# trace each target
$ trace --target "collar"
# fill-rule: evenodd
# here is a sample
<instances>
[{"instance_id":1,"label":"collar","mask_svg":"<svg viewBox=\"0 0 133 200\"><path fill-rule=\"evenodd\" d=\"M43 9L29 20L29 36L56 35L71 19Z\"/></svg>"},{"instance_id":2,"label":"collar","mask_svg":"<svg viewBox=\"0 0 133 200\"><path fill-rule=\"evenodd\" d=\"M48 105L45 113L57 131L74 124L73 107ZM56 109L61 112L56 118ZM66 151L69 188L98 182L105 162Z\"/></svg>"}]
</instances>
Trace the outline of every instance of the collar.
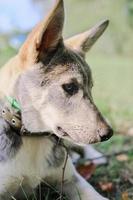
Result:
<instances>
[{"instance_id":1,"label":"collar","mask_svg":"<svg viewBox=\"0 0 133 200\"><path fill-rule=\"evenodd\" d=\"M7 105L3 107L1 116L3 117L3 118L11 127L12 128L20 134L18 135L25 136L49 136L53 135L52 133L48 132L38 132L32 133L25 129L24 125L22 124L21 117L21 109L20 105L16 99L10 96L6 96L6 98L9 104L10 104L9 107Z\"/></svg>"}]
</instances>

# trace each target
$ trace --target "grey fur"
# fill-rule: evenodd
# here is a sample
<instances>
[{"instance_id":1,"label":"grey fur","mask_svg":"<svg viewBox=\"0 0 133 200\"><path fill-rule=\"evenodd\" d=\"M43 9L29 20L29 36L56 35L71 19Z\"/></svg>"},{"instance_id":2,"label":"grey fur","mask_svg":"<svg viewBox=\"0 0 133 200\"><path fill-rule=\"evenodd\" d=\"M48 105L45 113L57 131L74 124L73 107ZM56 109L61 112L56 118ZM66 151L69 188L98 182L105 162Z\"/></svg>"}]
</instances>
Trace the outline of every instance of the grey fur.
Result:
<instances>
[{"instance_id":1,"label":"grey fur","mask_svg":"<svg viewBox=\"0 0 133 200\"><path fill-rule=\"evenodd\" d=\"M22 139L21 138L11 127L3 118L0 118L0 162L4 162L14 157L16 153L20 147L22 143Z\"/></svg>"},{"instance_id":2,"label":"grey fur","mask_svg":"<svg viewBox=\"0 0 133 200\"><path fill-rule=\"evenodd\" d=\"M59 144L54 144L54 145L51 151L49 156L48 156L47 160L49 167L50 167L54 168L53 167L57 168L57 167L61 166L64 161L65 157L65 151L64 147Z\"/></svg>"}]
</instances>

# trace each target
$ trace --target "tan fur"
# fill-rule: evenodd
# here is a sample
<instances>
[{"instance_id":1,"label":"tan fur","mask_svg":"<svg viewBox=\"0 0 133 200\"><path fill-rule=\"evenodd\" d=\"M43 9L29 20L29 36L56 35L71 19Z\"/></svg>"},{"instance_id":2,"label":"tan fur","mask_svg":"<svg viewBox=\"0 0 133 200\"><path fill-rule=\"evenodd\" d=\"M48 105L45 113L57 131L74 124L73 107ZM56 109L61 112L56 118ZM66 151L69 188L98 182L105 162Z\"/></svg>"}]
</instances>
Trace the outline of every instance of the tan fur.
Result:
<instances>
[{"instance_id":1,"label":"tan fur","mask_svg":"<svg viewBox=\"0 0 133 200\"><path fill-rule=\"evenodd\" d=\"M18 55L14 57L6 64L2 67L2 70L0 70L0 77L1 77L0 81L0 85L2 85L2 87L0 89L0 97L6 96L5 95L5 94L9 95L13 88L17 78L20 74L21 73L32 66L38 58L39 51L38 51L41 45L43 38L43 34L49 23L55 14L57 9L59 11L57 12L62 12L61 9L63 3L58 0L55 5L54 7L45 19L37 25L29 35L27 39L24 44L19 51ZM48 36L48 43L52 42L51 37L49 38ZM43 48L47 49L48 44L46 44L46 47Z\"/></svg>"},{"instance_id":2,"label":"tan fur","mask_svg":"<svg viewBox=\"0 0 133 200\"><path fill-rule=\"evenodd\" d=\"M22 73L22 67L21 69L22 64L21 60L20 60L18 55L17 55L11 59L7 64L5 64L0 71L0 86L1 84L0 91L0 98L2 98L6 95L9 95L13 89L15 83L17 78L18 78L19 74Z\"/></svg>"}]
</instances>

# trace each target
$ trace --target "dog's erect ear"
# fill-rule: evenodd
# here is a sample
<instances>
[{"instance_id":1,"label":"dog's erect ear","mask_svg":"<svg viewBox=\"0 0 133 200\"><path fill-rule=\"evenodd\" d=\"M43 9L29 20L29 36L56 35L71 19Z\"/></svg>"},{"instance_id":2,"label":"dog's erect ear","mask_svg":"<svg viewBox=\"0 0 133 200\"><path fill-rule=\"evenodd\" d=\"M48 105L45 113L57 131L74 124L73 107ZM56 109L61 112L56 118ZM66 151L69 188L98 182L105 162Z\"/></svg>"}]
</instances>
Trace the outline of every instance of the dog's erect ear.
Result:
<instances>
[{"instance_id":1,"label":"dog's erect ear","mask_svg":"<svg viewBox=\"0 0 133 200\"><path fill-rule=\"evenodd\" d=\"M107 20L105 20L103 21L92 28L88 31L84 32L66 40L65 41L65 45L74 50L78 52L81 56L85 56L85 54L93 45L97 40L103 33L107 27L109 23L109 21Z\"/></svg>"},{"instance_id":2,"label":"dog's erect ear","mask_svg":"<svg viewBox=\"0 0 133 200\"><path fill-rule=\"evenodd\" d=\"M63 0L56 0L54 7L45 19L41 23L37 25L29 35L27 39L22 47L19 52L19 54L23 60L23 61L27 61L31 63L37 62L46 57L48 53L49 53L55 50L59 44L60 43L62 42L62 32L64 21L64 9Z\"/></svg>"}]
</instances>

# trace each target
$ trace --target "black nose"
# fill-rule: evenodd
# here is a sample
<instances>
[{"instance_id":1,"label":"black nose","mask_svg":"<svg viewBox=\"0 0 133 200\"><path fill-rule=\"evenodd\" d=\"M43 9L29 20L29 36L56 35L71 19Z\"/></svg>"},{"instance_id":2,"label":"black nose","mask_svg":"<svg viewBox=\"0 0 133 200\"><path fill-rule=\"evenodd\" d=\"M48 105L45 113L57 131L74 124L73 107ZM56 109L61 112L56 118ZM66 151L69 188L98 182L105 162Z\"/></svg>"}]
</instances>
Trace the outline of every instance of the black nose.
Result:
<instances>
[{"instance_id":1,"label":"black nose","mask_svg":"<svg viewBox=\"0 0 133 200\"><path fill-rule=\"evenodd\" d=\"M104 141L106 141L112 137L113 133L113 129L111 128L109 128L106 134L107 135L100 136L101 138L102 143Z\"/></svg>"}]
</instances>

